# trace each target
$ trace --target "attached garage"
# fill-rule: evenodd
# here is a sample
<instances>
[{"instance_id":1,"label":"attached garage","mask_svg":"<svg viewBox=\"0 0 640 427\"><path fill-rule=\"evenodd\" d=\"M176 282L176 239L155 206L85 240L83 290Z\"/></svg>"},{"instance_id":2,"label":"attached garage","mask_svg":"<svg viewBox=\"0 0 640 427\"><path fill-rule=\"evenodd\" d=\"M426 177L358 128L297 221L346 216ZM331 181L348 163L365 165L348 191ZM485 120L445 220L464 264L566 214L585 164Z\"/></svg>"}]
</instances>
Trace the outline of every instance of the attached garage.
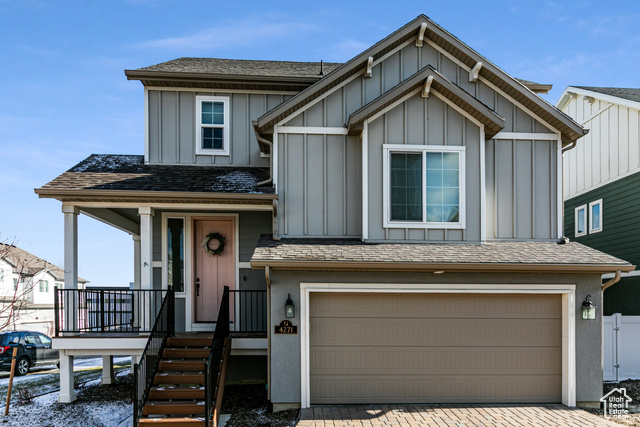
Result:
<instances>
[{"instance_id":1,"label":"attached garage","mask_svg":"<svg viewBox=\"0 0 640 427\"><path fill-rule=\"evenodd\" d=\"M563 300L561 294L519 293L377 293L334 292L309 292L308 380L311 404L362 403L481 403L506 402L546 403L562 401L562 352Z\"/></svg>"}]
</instances>

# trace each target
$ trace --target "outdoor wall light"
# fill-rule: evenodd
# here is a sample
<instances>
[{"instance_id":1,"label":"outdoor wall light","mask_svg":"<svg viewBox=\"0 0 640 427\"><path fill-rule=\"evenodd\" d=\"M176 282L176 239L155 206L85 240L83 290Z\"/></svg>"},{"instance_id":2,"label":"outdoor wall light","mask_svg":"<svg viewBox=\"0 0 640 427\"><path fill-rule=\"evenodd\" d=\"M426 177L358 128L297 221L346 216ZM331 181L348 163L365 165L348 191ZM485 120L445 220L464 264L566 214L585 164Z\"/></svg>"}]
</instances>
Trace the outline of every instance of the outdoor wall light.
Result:
<instances>
[{"instance_id":1,"label":"outdoor wall light","mask_svg":"<svg viewBox=\"0 0 640 427\"><path fill-rule=\"evenodd\" d=\"M583 303L582 304L582 318L585 319L590 320L594 320L596 316L596 308L591 301L591 294L587 295Z\"/></svg>"},{"instance_id":2,"label":"outdoor wall light","mask_svg":"<svg viewBox=\"0 0 640 427\"><path fill-rule=\"evenodd\" d=\"M290 297L290 293L289 292L285 305L285 317L288 318L294 318L295 316L295 307L293 302Z\"/></svg>"}]
</instances>

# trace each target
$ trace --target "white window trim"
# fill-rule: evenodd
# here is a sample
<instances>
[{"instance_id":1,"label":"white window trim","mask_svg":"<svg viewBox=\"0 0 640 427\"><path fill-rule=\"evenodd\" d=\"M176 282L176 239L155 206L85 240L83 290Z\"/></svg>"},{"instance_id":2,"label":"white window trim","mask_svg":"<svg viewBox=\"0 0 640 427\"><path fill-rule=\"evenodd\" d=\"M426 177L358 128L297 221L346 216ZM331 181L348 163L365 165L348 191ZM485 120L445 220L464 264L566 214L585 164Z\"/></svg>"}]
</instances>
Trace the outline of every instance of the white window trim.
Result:
<instances>
[{"instance_id":1,"label":"white window trim","mask_svg":"<svg viewBox=\"0 0 640 427\"><path fill-rule=\"evenodd\" d=\"M465 167L465 157L466 147L460 146L420 145L390 144L383 144L383 224L385 228L403 228L426 229L466 229L466 224ZM391 153L424 153L426 152L455 152L459 154L459 221L455 223L445 222L390 221L390 180L389 161ZM423 219L426 219L426 186L422 185L423 201ZM423 154L422 183L426 183L426 168L424 163L426 158Z\"/></svg>"},{"instance_id":2,"label":"white window trim","mask_svg":"<svg viewBox=\"0 0 640 427\"><path fill-rule=\"evenodd\" d=\"M196 137L195 146L197 155L219 155L228 156L230 150L229 148L231 144L230 139L230 98L221 96L197 95L196 98L196 115L195 122L196 126L195 133ZM224 111L224 123L222 126L218 125L204 125L201 123L202 113L202 102L222 102ZM223 149L205 149L201 147L202 135L202 127L220 128L221 126L223 130Z\"/></svg>"},{"instance_id":3,"label":"white window trim","mask_svg":"<svg viewBox=\"0 0 640 427\"><path fill-rule=\"evenodd\" d=\"M583 236L588 234L587 231L587 206L588 205L584 204L583 205L576 207L574 211L574 224L575 222L574 229L575 227L574 233L575 237L578 237ZM584 232L580 233L578 231L578 213L580 210L584 210L585 214L584 216L585 220L584 228Z\"/></svg>"},{"instance_id":4,"label":"white window trim","mask_svg":"<svg viewBox=\"0 0 640 427\"><path fill-rule=\"evenodd\" d=\"M600 199L589 203L589 234L596 233L603 231L603 199ZM593 207L599 204L600 210L600 225L597 229L593 227Z\"/></svg>"}]
</instances>

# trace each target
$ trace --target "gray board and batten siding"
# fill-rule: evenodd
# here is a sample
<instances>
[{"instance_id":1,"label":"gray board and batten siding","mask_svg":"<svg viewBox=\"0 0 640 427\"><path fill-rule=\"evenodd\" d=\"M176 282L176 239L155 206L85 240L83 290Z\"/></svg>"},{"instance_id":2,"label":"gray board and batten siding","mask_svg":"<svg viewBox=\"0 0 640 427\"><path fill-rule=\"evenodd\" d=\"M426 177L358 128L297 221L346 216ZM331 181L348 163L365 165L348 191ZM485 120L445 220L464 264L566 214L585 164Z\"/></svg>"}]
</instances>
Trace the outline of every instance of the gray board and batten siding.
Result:
<instances>
[{"instance_id":1,"label":"gray board and batten siding","mask_svg":"<svg viewBox=\"0 0 640 427\"><path fill-rule=\"evenodd\" d=\"M189 91L148 90L148 127L149 142L147 163L152 164L210 165L221 165L269 167L269 159L261 157L251 122L289 98L291 94L255 94L202 91L197 92ZM206 155L196 154L196 95L228 96L230 100L230 139L231 143L229 155Z\"/></svg>"},{"instance_id":2,"label":"gray board and batten siding","mask_svg":"<svg viewBox=\"0 0 640 427\"><path fill-rule=\"evenodd\" d=\"M368 241L481 241L480 209L480 128L434 95L424 100L418 93L370 123L368 132L369 142L368 175L369 222ZM279 200L278 232L281 237L360 237L362 233L362 202L360 137L278 133L278 175L277 180ZM387 229L383 228L382 144L461 145L466 146L466 226L464 230ZM489 140L485 142L486 239L557 239L557 145L556 141L510 140ZM366 79L362 73L302 112L287 119L281 127L343 127L352 113L382 95L424 67L429 65L503 117L505 121L503 132L536 133L553 134L550 129L482 81L470 82L468 70L428 43L419 48L409 43L372 67L372 77Z\"/></svg>"}]
</instances>

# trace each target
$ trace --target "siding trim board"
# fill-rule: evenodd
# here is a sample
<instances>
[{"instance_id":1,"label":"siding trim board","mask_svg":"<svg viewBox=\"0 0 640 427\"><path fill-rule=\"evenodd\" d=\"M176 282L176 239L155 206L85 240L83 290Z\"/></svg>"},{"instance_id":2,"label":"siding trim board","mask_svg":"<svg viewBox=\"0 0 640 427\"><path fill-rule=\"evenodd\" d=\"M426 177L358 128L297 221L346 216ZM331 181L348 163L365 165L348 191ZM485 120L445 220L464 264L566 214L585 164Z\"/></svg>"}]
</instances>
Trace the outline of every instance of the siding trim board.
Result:
<instances>
[{"instance_id":1,"label":"siding trim board","mask_svg":"<svg viewBox=\"0 0 640 427\"><path fill-rule=\"evenodd\" d=\"M301 408L309 408L311 395L310 386L310 294L323 292L354 293L434 293L445 294L458 293L471 294L475 293L488 294L541 294L562 295L562 404L569 406L576 406L576 363L575 340L576 331L575 320L575 298L576 286L572 284L561 285L529 284L497 285L475 284L412 284L340 283L300 283L300 327L301 333L300 340L301 362Z\"/></svg>"}]
</instances>

